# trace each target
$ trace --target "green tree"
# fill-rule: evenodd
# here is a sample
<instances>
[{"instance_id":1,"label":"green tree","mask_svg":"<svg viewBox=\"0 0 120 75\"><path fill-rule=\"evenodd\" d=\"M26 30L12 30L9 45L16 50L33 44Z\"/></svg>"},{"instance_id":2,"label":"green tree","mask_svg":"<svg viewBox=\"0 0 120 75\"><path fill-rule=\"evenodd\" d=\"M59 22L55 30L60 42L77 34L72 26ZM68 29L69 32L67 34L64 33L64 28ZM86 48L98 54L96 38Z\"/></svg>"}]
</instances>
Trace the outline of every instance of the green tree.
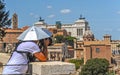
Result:
<instances>
[{"instance_id":1,"label":"green tree","mask_svg":"<svg viewBox=\"0 0 120 75\"><path fill-rule=\"evenodd\" d=\"M58 35L54 37L55 39L55 43L64 43L64 41L67 45L74 46L74 41L75 37L68 36Z\"/></svg>"},{"instance_id":2,"label":"green tree","mask_svg":"<svg viewBox=\"0 0 120 75\"><path fill-rule=\"evenodd\" d=\"M62 35L58 35L56 36L55 37L55 43L60 43L64 42L64 36Z\"/></svg>"},{"instance_id":3,"label":"green tree","mask_svg":"<svg viewBox=\"0 0 120 75\"><path fill-rule=\"evenodd\" d=\"M75 37L67 36L65 38L65 42L69 45L73 47L74 47L74 41Z\"/></svg>"},{"instance_id":4,"label":"green tree","mask_svg":"<svg viewBox=\"0 0 120 75\"><path fill-rule=\"evenodd\" d=\"M80 68L80 66L82 66L84 62L84 60L82 59L73 59L69 60L70 63L74 63L75 65L76 70Z\"/></svg>"},{"instance_id":5,"label":"green tree","mask_svg":"<svg viewBox=\"0 0 120 75\"><path fill-rule=\"evenodd\" d=\"M120 47L120 44L118 44L117 47Z\"/></svg>"},{"instance_id":6,"label":"green tree","mask_svg":"<svg viewBox=\"0 0 120 75\"><path fill-rule=\"evenodd\" d=\"M89 59L83 67L81 71L80 75L107 75L109 64L109 62L105 59L93 58L95 59Z\"/></svg>"},{"instance_id":7,"label":"green tree","mask_svg":"<svg viewBox=\"0 0 120 75\"><path fill-rule=\"evenodd\" d=\"M6 12L5 9L5 5L4 0L0 0L0 40L2 40L6 33L5 30L5 28L9 27L11 24L11 19L7 18L9 17L9 11Z\"/></svg>"}]
</instances>

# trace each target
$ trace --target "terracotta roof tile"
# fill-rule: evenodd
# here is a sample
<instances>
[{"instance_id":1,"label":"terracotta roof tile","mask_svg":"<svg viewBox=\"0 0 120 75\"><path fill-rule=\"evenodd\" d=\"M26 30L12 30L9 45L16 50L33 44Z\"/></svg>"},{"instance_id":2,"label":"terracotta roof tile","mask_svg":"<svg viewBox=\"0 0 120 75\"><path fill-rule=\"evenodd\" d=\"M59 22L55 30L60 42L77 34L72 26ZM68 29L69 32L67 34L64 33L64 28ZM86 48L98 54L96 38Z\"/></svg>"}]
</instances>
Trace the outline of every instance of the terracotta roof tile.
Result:
<instances>
[{"instance_id":1,"label":"terracotta roof tile","mask_svg":"<svg viewBox=\"0 0 120 75\"><path fill-rule=\"evenodd\" d=\"M5 32L23 32L23 30L19 29L6 29Z\"/></svg>"}]
</instances>

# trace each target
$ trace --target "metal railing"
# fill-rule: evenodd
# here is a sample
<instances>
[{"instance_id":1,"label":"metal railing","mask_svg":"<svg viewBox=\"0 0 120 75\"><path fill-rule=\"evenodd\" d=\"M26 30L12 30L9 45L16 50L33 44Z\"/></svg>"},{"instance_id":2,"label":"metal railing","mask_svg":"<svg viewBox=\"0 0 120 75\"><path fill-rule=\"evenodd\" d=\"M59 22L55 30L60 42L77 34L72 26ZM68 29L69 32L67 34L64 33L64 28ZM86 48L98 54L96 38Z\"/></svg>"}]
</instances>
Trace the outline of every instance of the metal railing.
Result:
<instances>
[{"instance_id":1,"label":"metal railing","mask_svg":"<svg viewBox=\"0 0 120 75\"><path fill-rule=\"evenodd\" d=\"M32 75L32 65L30 64L20 64L8 65L4 64L6 65L0 64L0 75ZM27 73L21 74L2 74L3 68L6 66L25 66L28 65L28 69Z\"/></svg>"}]
</instances>

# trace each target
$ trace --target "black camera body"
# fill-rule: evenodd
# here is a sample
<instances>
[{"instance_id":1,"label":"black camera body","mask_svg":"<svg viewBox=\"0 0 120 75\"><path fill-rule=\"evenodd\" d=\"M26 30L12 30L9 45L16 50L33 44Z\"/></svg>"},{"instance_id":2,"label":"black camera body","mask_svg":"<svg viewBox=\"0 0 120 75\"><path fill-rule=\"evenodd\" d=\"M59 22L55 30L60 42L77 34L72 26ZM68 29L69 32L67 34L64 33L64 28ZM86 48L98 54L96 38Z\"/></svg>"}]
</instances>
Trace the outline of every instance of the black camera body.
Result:
<instances>
[{"instance_id":1,"label":"black camera body","mask_svg":"<svg viewBox=\"0 0 120 75\"><path fill-rule=\"evenodd\" d=\"M38 44L41 50L42 47L44 47L44 39L41 40L40 39ZM52 38L45 38L45 40L49 39L49 45L47 46L51 46L52 44Z\"/></svg>"},{"instance_id":2,"label":"black camera body","mask_svg":"<svg viewBox=\"0 0 120 75\"><path fill-rule=\"evenodd\" d=\"M48 46L51 46L52 44L52 38L48 38L50 43L49 44Z\"/></svg>"}]
</instances>

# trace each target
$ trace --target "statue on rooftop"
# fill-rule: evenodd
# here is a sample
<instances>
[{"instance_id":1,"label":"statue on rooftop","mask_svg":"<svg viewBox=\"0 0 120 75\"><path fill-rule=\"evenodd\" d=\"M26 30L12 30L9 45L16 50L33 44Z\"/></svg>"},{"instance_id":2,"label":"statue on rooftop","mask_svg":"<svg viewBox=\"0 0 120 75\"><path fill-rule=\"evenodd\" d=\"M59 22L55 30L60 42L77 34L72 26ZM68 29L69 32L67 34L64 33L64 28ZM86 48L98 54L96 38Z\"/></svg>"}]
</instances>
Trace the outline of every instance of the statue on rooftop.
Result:
<instances>
[{"instance_id":1,"label":"statue on rooftop","mask_svg":"<svg viewBox=\"0 0 120 75\"><path fill-rule=\"evenodd\" d=\"M43 21L45 20L40 17L39 18L39 21Z\"/></svg>"},{"instance_id":2,"label":"statue on rooftop","mask_svg":"<svg viewBox=\"0 0 120 75\"><path fill-rule=\"evenodd\" d=\"M85 16L84 18L81 14L79 19L85 19Z\"/></svg>"}]
</instances>

